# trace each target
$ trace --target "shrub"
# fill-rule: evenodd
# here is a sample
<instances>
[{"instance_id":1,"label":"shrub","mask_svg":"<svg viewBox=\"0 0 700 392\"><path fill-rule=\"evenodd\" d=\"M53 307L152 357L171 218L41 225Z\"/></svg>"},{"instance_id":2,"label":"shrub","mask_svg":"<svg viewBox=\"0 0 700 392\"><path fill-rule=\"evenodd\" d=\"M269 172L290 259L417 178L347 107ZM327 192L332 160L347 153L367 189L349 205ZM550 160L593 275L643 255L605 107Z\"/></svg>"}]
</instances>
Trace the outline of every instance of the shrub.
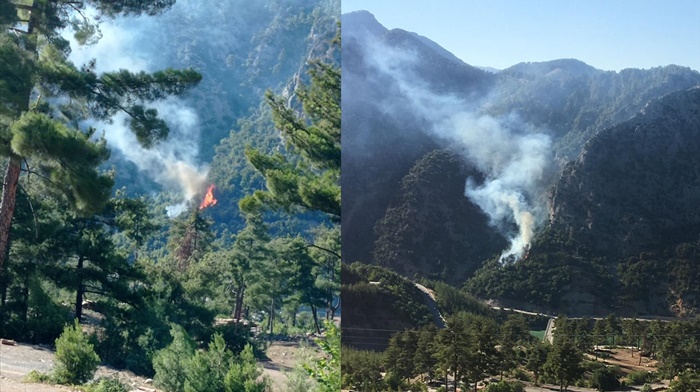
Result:
<instances>
[{"instance_id":1,"label":"shrub","mask_svg":"<svg viewBox=\"0 0 700 392\"><path fill-rule=\"evenodd\" d=\"M592 375L591 380L591 386L596 389L600 391L609 391L617 389L620 387L619 373L616 369L609 367L603 367L595 370Z\"/></svg>"},{"instance_id":2,"label":"shrub","mask_svg":"<svg viewBox=\"0 0 700 392\"><path fill-rule=\"evenodd\" d=\"M514 372L514 376L517 380L522 381L530 382L532 379L529 373L520 368L517 368Z\"/></svg>"},{"instance_id":3,"label":"shrub","mask_svg":"<svg viewBox=\"0 0 700 392\"><path fill-rule=\"evenodd\" d=\"M524 385L519 382L507 382L503 380L496 383L490 384L483 390L486 392L524 392Z\"/></svg>"},{"instance_id":4,"label":"shrub","mask_svg":"<svg viewBox=\"0 0 700 392\"><path fill-rule=\"evenodd\" d=\"M231 366L225 376L224 381L226 391L264 392L268 389L269 383L265 377L261 378L263 371L258 365L254 355L253 348L251 345L246 345L240 355Z\"/></svg>"},{"instance_id":5,"label":"shrub","mask_svg":"<svg viewBox=\"0 0 700 392\"><path fill-rule=\"evenodd\" d=\"M287 379L285 392L309 392L317 390L314 383L309 377L306 371L302 367L298 366L291 372L287 374Z\"/></svg>"},{"instance_id":6,"label":"shrub","mask_svg":"<svg viewBox=\"0 0 700 392\"><path fill-rule=\"evenodd\" d=\"M656 375L652 372L641 370L640 371L636 371L629 373L627 377L632 385L642 385L653 381Z\"/></svg>"},{"instance_id":7,"label":"shrub","mask_svg":"<svg viewBox=\"0 0 700 392\"><path fill-rule=\"evenodd\" d=\"M87 336L84 334L80 325L76 319L73 326L66 325L60 337L56 339L55 343L56 347L56 356L55 354L56 366L55 375L57 383L68 384L81 384L90 380L93 376L99 364L100 360L94 349L93 345L89 343Z\"/></svg>"},{"instance_id":8,"label":"shrub","mask_svg":"<svg viewBox=\"0 0 700 392\"><path fill-rule=\"evenodd\" d=\"M650 384L646 383L648 384L644 384L640 390L640 392L653 392L653 389Z\"/></svg>"},{"instance_id":9,"label":"shrub","mask_svg":"<svg viewBox=\"0 0 700 392\"><path fill-rule=\"evenodd\" d=\"M195 352L195 344L184 329L181 326L173 324L170 333L174 339L169 346L155 353L153 360L153 367L155 371L154 382L156 386L165 390L175 392L180 392L185 391L186 369Z\"/></svg>"},{"instance_id":10,"label":"shrub","mask_svg":"<svg viewBox=\"0 0 700 392\"><path fill-rule=\"evenodd\" d=\"M696 392L700 390L700 375L695 371L689 369L678 374L676 378L671 381L669 391L678 392Z\"/></svg>"},{"instance_id":11,"label":"shrub","mask_svg":"<svg viewBox=\"0 0 700 392\"><path fill-rule=\"evenodd\" d=\"M47 373L43 373L36 370L33 370L26 376L25 381L31 383L52 383L53 379L51 375Z\"/></svg>"},{"instance_id":12,"label":"shrub","mask_svg":"<svg viewBox=\"0 0 700 392\"><path fill-rule=\"evenodd\" d=\"M185 392L216 391L224 391L224 379L228 370L232 364L233 357L231 353L226 347L223 337L219 334L215 334L206 351L197 351L192 359L188 362L185 383Z\"/></svg>"},{"instance_id":13,"label":"shrub","mask_svg":"<svg viewBox=\"0 0 700 392\"><path fill-rule=\"evenodd\" d=\"M99 380L87 385L84 392L129 392L130 388L125 385L120 381L115 378L112 377L108 378L100 378Z\"/></svg>"}]
</instances>

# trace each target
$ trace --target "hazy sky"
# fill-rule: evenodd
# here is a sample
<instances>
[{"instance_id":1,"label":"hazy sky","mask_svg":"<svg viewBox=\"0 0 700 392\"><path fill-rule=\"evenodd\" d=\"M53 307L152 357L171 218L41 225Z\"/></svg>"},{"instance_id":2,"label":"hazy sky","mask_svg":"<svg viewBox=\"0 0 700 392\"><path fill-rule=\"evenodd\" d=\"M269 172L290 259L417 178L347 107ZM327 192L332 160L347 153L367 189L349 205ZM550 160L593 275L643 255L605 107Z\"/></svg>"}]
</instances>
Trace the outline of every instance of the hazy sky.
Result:
<instances>
[{"instance_id":1,"label":"hazy sky","mask_svg":"<svg viewBox=\"0 0 700 392\"><path fill-rule=\"evenodd\" d=\"M551 0L455 0L451 1L387 0L342 0L342 13L360 10L370 11L387 29L400 28L426 36L453 53L468 64L502 69L524 61L543 61L564 58L577 58L599 69L616 70L627 68L647 68L671 64L687 66L700 71L700 0L579 0L575 1Z\"/></svg>"}]
</instances>

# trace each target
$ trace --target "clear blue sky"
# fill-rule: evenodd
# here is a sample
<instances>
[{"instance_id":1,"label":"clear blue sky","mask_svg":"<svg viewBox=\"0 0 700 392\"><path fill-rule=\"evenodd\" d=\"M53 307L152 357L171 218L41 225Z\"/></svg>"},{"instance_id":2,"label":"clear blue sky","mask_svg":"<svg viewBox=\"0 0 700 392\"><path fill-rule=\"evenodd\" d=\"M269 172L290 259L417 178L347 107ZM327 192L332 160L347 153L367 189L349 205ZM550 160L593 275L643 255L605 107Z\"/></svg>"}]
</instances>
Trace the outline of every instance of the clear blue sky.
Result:
<instances>
[{"instance_id":1,"label":"clear blue sky","mask_svg":"<svg viewBox=\"0 0 700 392\"><path fill-rule=\"evenodd\" d=\"M700 71L700 0L451 0L424 1L412 0L341 0L342 13L365 9L374 14L378 21L388 28L400 28L426 36L450 51L468 64L479 66L489 66L500 69L525 61L543 61L564 58L577 58L599 69L616 70L627 68L647 68L671 64L687 66Z\"/></svg>"}]
</instances>

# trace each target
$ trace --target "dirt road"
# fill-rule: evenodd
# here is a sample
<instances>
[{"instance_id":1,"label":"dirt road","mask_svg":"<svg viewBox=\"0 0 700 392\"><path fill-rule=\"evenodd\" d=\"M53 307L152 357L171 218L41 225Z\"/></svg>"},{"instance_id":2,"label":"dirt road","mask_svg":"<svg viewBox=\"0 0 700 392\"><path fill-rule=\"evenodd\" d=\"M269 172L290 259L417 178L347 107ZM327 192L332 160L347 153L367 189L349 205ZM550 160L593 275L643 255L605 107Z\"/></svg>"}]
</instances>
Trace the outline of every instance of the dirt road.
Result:
<instances>
[{"instance_id":1,"label":"dirt road","mask_svg":"<svg viewBox=\"0 0 700 392\"><path fill-rule=\"evenodd\" d=\"M48 392L59 392L72 391L70 387L39 384L30 384L22 383L22 379L33 370L44 372L50 372L53 368L53 351L41 347L18 344L13 346L5 345L0 345L0 391L5 392L21 392L25 391Z\"/></svg>"},{"instance_id":2,"label":"dirt road","mask_svg":"<svg viewBox=\"0 0 700 392\"><path fill-rule=\"evenodd\" d=\"M446 321L441 314L437 305L434 292L426 287L417 283L413 284L422 292L424 301L428 307L432 315L434 323L440 328L446 328Z\"/></svg>"},{"instance_id":3,"label":"dirt road","mask_svg":"<svg viewBox=\"0 0 700 392\"><path fill-rule=\"evenodd\" d=\"M13 346L0 345L0 392L22 392L26 391L47 392L64 392L74 390L66 386L28 383L22 382L33 369L45 373L54 369L54 352L47 348L31 345L17 344ZM272 342L266 353L270 360L261 362L265 373L273 383L273 391L284 391L287 383L287 374L291 373L298 362L306 356L318 355L318 349L313 347L305 348L297 342ZM115 376L135 390L140 386L154 388L144 378L127 371L120 371L100 365L95 377Z\"/></svg>"}]
</instances>

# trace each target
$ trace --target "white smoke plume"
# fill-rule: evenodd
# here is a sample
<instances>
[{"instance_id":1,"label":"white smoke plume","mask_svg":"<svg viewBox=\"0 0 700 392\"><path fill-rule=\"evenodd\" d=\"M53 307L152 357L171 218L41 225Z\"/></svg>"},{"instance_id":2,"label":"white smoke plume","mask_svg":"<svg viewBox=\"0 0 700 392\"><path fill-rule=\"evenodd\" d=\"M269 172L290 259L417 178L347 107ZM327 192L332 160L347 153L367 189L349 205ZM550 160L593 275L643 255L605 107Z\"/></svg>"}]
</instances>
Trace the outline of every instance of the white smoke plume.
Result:
<instances>
[{"instance_id":1,"label":"white smoke plume","mask_svg":"<svg viewBox=\"0 0 700 392\"><path fill-rule=\"evenodd\" d=\"M534 133L525 126L515 127L518 122L515 117L498 120L488 116L475 117L475 115L461 113L450 118L444 129L448 132L445 136L459 146L463 155L482 172L486 174L486 179L483 184L477 184L469 178L466 184L465 195L487 213L492 223L508 236L512 246L502 254L501 261L512 254L517 259L524 256L532 240L535 228L544 214L544 208L537 205L538 195L545 171L551 158L551 138L543 133ZM512 222L517 225L518 231L513 233L509 229Z\"/></svg>"},{"instance_id":2,"label":"white smoke plume","mask_svg":"<svg viewBox=\"0 0 700 392\"><path fill-rule=\"evenodd\" d=\"M181 197L181 202L168 208L168 215L175 216L185 210L187 203L205 187L208 166L198 163L200 125L197 113L183 99L172 97L149 105L158 110L159 117L165 120L171 130L168 138L151 149L142 148L126 124L126 114L117 114L110 123L92 121L87 124L105 132L105 137L110 147L117 149L143 173L163 186L165 190L176 191ZM70 60L79 67L93 59L97 60L95 69L97 73L126 69L135 72L143 71L150 72L167 67L167 64L158 64L158 57L148 52L144 44L148 39L149 34L156 34L151 30L152 25L146 17L116 19L118 20L103 20L100 26L103 36L95 45L81 46L67 33L66 38L70 40L72 49Z\"/></svg>"},{"instance_id":3,"label":"white smoke plume","mask_svg":"<svg viewBox=\"0 0 700 392\"><path fill-rule=\"evenodd\" d=\"M366 39L364 43L366 63L382 78L389 77L399 92L381 104L386 114L390 116L404 116L408 113L430 122L432 134L448 144L486 176L482 184L468 178L464 193L489 216L490 223L510 240L510 248L502 252L501 261L522 258L528 250L536 227L546 218L545 209L541 200L543 177L552 160L551 149L551 138L544 132L524 123L515 113L497 118L484 114L482 109L488 102L472 99L467 92L459 95L437 93L413 70L418 61L416 53L386 45L375 39Z\"/></svg>"}]
</instances>

